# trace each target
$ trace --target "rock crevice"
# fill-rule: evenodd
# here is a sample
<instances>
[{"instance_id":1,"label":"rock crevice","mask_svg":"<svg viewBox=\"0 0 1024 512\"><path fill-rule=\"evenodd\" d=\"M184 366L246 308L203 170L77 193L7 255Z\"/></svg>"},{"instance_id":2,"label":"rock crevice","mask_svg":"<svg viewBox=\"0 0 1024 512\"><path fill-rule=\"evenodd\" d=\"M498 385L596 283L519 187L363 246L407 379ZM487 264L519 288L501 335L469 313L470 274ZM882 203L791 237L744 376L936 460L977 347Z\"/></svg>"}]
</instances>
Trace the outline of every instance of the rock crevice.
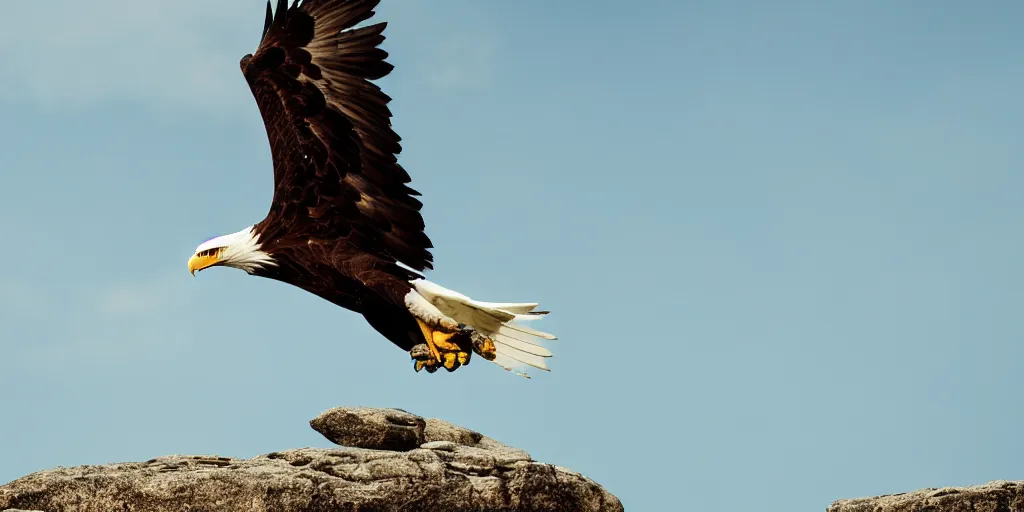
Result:
<instances>
[{"instance_id":1,"label":"rock crevice","mask_svg":"<svg viewBox=\"0 0 1024 512\"><path fill-rule=\"evenodd\" d=\"M590 479L565 468L535 461L527 452L501 444L477 432L438 419L426 419L398 409L338 408L327 411L310 422L311 426L341 448L305 448L275 452L245 460L215 456L165 456L142 462L54 469L32 474L0 487L0 509L96 512L127 510L154 512L192 510L208 512L273 511L277 512L378 511L623 511L620 501Z\"/></svg>"}]
</instances>

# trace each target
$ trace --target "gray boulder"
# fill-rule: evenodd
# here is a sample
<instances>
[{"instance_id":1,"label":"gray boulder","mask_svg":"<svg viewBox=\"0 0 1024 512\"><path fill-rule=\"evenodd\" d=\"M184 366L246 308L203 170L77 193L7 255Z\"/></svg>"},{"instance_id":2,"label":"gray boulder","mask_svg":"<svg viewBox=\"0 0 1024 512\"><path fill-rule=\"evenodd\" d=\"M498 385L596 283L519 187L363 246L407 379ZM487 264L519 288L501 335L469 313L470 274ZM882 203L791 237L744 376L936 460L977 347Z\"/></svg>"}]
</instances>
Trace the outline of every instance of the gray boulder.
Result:
<instances>
[{"instance_id":1,"label":"gray boulder","mask_svg":"<svg viewBox=\"0 0 1024 512\"><path fill-rule=\"evenodd\" d=\"M247 459L207 456L164 456L144 462L53 469L32 474L0 487L0 510L17 509L46 511L107 512L112 510L153 512L176 511L230 512L428 511L623 511L620 501L596 483L569 469L534 461L527 452L504 445L478 433L441 420L423 418L397 409L337 408L325 412L309 423L331 441L345 446L331 449L307 448L276 452Z\"/></svg>"},{"instance_id":2,"label":"gray boulder","mask_svg":"<svg viewBox=\"0 0 1024 512\"><path fill-rule=\"evenodd\" d=\"M867 498L847 499L834 502L826 511L830 512L915 512L919 511L938 512L978 511L1019 512L1024 511L1024 482L1002 481L994 481L986 484L966 487L931 488L905 493Z\"/></svg>"}]
</instances>

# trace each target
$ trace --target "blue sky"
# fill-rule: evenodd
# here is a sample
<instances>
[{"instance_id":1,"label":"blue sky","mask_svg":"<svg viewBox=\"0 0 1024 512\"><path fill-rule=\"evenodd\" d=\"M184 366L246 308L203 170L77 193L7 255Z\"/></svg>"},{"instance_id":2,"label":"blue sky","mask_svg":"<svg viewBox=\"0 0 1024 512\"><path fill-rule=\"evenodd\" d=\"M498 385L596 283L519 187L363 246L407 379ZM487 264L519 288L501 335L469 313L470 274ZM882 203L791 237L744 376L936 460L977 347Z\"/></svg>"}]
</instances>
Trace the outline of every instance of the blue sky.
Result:
<instances>
[{"instance_id":1,"label":"blue sky","mask_svg":"<svg viewBox=\"0 0 1024 512\"><path fill-rule=\"evenodd\" d=\"M430 279L482 300L537 300L555 312L538 326L556 333L554 371L527 382L480 361L452 374L414 374L406 356L372 331L362 318L288 286L224 269L189 277L185 261L198 243L263 219L271 193L270 157L263 128L237 62L257 44L264 8L258 0L160 2L142 8L126 0L11 3L0 21L0 310L0 481L48 467L135 460L171 453L214 453L242 457L295 447L328 445L305 424L320 411L338 405L392 406L454 421L588 475L618 495L629 510L654 510L678 503L695 510L820 510L835 499L1024 477L1020 468L1024 359L1023 202L1024 66L1023 5L1017 2L900 4L885 2L505 2L384 0L378 16L390 22L385 45L397 70L381 84L392 97L395 127L405 140L402 161L422 193L437 266Z\"/></svg>"}]
</instances>

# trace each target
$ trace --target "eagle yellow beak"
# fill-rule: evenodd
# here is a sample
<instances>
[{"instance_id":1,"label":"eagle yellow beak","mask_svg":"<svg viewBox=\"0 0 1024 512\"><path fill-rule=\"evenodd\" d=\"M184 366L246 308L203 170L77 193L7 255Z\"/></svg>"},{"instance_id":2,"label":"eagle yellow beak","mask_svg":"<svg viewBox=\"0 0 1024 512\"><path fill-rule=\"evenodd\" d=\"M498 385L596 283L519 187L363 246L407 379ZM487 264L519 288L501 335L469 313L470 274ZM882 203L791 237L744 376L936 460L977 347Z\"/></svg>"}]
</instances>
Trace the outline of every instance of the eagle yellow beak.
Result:
<instances>
[{"instance_id":1,"label":"eagle yellow beak","mask_svg":"<svg viewBox=\"0 0 1024 512\"><path fill-rule=\"evenodd\" d=\"M219 251L215 251L208 254L202 254L202 253L194 255L188 260L188 267L190 272L194 277L196 272L218 264L220 262Z\"/></svg>"}]
</instances>

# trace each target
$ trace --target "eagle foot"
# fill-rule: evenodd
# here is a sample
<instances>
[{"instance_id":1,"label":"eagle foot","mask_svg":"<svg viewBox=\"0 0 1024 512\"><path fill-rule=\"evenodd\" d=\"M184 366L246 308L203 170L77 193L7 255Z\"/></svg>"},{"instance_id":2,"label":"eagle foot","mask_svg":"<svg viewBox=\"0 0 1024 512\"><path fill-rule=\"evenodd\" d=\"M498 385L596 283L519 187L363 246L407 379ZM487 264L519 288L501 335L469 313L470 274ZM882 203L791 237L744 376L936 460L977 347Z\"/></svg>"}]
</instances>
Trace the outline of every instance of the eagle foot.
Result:
<instances>
[{"instance_id":1,"label":"eagle foot","mask_svg":"<svg viewBox=\"0 0 1024 512\"><path fill-rule=\"evenodd\" d=\"M496 348L494 343L491 339L472 328L463 329L468 330L473 351L489 361L493 361L496 357Z\"/></svg>"},{"instance_id":2,"label":"eagle foot","mask_svg":"<svg viewBox=\"0 0 1024 512\"><path fill-rule=\"evenodd\" d=\"M433 373L437 371L438 367L435 361L431 360L427 361L414 360L414 370L417 372L426 369L428 373Z\"/></svg>"},{"instance_id":3,"label":"eagle foot","mask_svg":"<svg viewBox=\"0 0 1024 512\"><path fill-rule=\"evenodd\" d=\"M410 350L410 354L413 360L414 370L419 372L425 369L430 373L435 373L440 366L437 360L433 358L433 356L429 348L426 344L417 344Z\"/></svg>"},{"instance_id":4,"label":"eagle foot","mask_svg":"<svg viewBox=\"0 0 1024 512\"><path fill-rule=\"evenodd\" d=\"M441 357L440 361L434 358L429 348L425 343L414 346L410 353L414 363L414 370L418 372L425 369L429 373L433 373L442 367L450 372L454 371L460 367L469 363L471 356L471 352L461 351L440 351Z\"/></svg>"},{"instance_id":5,"label":"eagle foot","mask_svg":"<svg viewBox=\"0 0 1024 512\"><path fill-rule=\"evenodd\" d=\"M463 329L452 332L446 332L433 328L424 322L417 319L422 331L426 343L416 345L410 350L410 354L414 361L414 369L418 372L424 369L431 373L442 367L451 372L464 365L468 365L471 359L472 351L469 332Z\"/></svg>"},{"instance_id":6,"label":"eagle foot","mask_svg":"<svg viewBox=\"0 0 1024 512\"><path fill-rule=\"evenodd\" d=\"M415 360L424 361L428 360L432 358L431 352L426 344L420 343L422 344L415 345L410 351L411 357Z\"/></svg>"}]
</instances>

